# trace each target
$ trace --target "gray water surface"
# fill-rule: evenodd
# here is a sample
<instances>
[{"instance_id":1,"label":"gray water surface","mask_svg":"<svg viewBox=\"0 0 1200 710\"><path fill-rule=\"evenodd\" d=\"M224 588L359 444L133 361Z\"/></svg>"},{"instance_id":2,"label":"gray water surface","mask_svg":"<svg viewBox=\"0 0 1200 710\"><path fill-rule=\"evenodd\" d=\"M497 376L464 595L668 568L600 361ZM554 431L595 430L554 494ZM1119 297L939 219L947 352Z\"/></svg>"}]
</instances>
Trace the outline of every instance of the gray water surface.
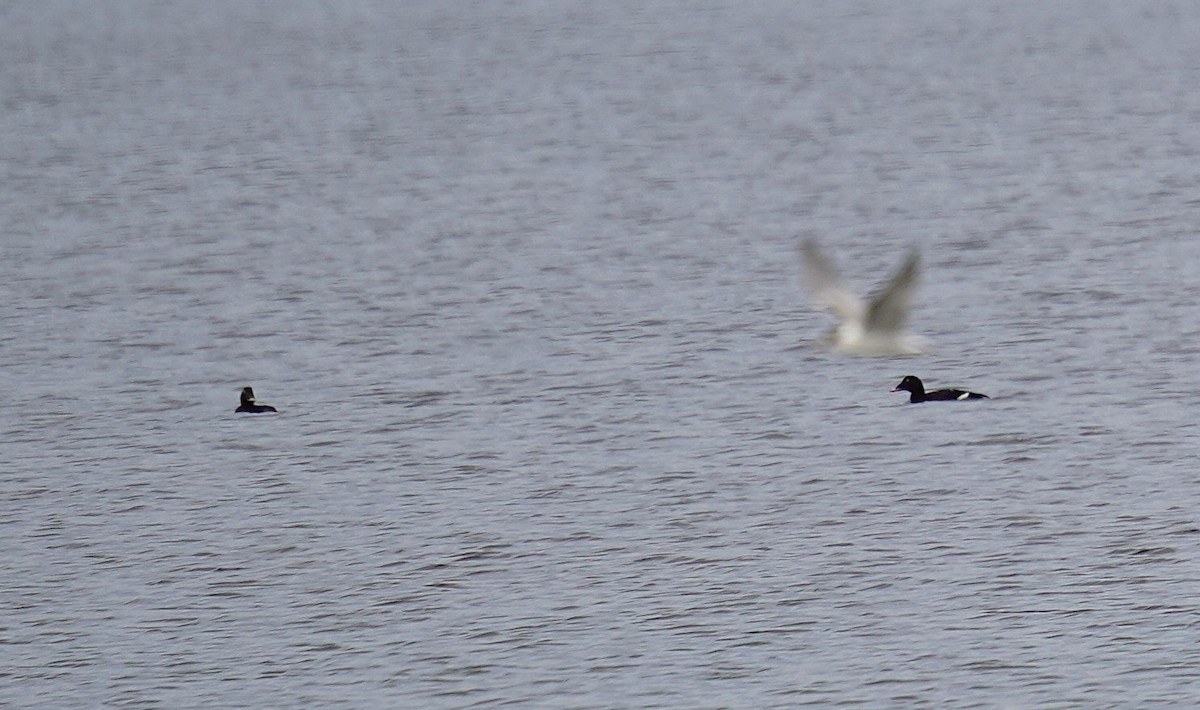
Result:
<instances>
[{"instance_id":1,"label":"gray water surface","mask_svg":"<svg viewBox=\"0 0 1200 710\"><path fill-rule=\"evenodd\" d=\"M1200 197L1200 13L1190 2L1056 3L537 2L48 2L0 8L0 443L0 706L30 708L407 708L1184 707L1200 703L1200 488L1195 431ZM795 246L815 236L864 290L882 281L911 245L923 248L925 275L912 324L936 349L913 359L844 359L817 346L832 321L800 288ZM911 405L889 389L906 373L991 394L988 402ZM239 389L248 384L278 416L234 416Z\"/></svg>"}]
</instances>

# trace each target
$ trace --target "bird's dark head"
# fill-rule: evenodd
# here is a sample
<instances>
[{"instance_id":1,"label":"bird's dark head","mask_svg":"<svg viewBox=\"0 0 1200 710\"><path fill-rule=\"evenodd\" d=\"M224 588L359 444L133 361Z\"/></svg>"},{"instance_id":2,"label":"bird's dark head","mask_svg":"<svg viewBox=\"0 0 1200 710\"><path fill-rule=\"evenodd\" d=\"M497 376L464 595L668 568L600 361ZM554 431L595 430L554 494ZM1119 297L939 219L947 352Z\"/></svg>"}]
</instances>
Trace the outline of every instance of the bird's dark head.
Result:
<instances>
[{"instance_id":1,"label":"bird's dark head","mask_svg":"<svg viewBox=\"0 0 1200 710\"><path fill-rule=\"evenodd\" d=\"M922 381L918 377L911 375L906 375L901 381L892 391L894 392L905 391L912 393L923 393L924 389Z\"/></svg>"}]
</instances>

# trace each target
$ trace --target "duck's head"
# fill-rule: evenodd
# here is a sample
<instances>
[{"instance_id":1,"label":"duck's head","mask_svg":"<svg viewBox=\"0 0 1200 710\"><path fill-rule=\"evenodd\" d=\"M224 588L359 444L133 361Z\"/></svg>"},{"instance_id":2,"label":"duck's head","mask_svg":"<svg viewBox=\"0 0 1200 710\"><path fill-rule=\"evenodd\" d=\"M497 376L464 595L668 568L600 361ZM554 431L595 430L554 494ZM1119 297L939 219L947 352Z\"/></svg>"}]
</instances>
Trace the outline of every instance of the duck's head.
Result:
<instances>
[{"instance_id":1,"label":"duck's head","mask_svg":"<svg viewBox=\"0 0 1200 710\"><path fill-rule=\"evenodd\" d=\"M911 375L906 375L901 381L891 392L906 391L912 393L924 393L924 389L922 381L918 377Z\"/></svg>"}]
</instances>

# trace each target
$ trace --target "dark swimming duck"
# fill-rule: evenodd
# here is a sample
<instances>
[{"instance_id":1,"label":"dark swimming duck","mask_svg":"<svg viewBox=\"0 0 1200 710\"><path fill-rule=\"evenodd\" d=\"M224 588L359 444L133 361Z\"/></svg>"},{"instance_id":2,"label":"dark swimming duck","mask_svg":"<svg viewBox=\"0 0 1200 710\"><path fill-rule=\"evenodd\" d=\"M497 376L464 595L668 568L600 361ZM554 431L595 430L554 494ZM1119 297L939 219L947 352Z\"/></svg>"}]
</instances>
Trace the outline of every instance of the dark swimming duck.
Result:
<instances>
[{"instance_id":1,"label":"dark swimming duck","mask_svg":"<svg viewBox=\"0 0 1200 710\"><path fill-rule=\"evenodd\" d=\"M892 391L906 391L911 393L909 403L919 403L927 401L963 400L989 399L986 395L959 389L940 389L927 392L921 380L917 376L907 375Z\"/></svg>"},{"instance_id":2,"label":"dark swimming duck","mask_svg":"<svg viewBox=\"0 0 1200 710\"><path fill-rule=\"evenodd\" d=\"M240 405L235 411L235 413L254 413L277 412L276 408L268 405L255 404L255 396L252 387L244 387L241 393Z\"/></svg>"}]
</instances>

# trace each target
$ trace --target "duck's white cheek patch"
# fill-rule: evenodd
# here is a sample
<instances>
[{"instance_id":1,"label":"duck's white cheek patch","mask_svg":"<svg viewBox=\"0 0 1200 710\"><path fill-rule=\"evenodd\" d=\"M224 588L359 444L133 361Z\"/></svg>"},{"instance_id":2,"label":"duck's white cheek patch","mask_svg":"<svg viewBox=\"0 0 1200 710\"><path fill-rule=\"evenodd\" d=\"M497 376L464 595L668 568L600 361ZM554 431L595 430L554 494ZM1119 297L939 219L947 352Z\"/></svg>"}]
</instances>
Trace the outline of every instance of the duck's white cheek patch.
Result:
<instances>
[{"instance_id":1,"label":"duck's white cheek patch","mask_svg":"<svg viewBox=\"0 0 1200 710\"><path fill-rule=\"evenodd\" d=\"M961 400L965 400L969 398L971 393L969 392L965 392L956 399Z\"/></svg>"}]
</instances>

